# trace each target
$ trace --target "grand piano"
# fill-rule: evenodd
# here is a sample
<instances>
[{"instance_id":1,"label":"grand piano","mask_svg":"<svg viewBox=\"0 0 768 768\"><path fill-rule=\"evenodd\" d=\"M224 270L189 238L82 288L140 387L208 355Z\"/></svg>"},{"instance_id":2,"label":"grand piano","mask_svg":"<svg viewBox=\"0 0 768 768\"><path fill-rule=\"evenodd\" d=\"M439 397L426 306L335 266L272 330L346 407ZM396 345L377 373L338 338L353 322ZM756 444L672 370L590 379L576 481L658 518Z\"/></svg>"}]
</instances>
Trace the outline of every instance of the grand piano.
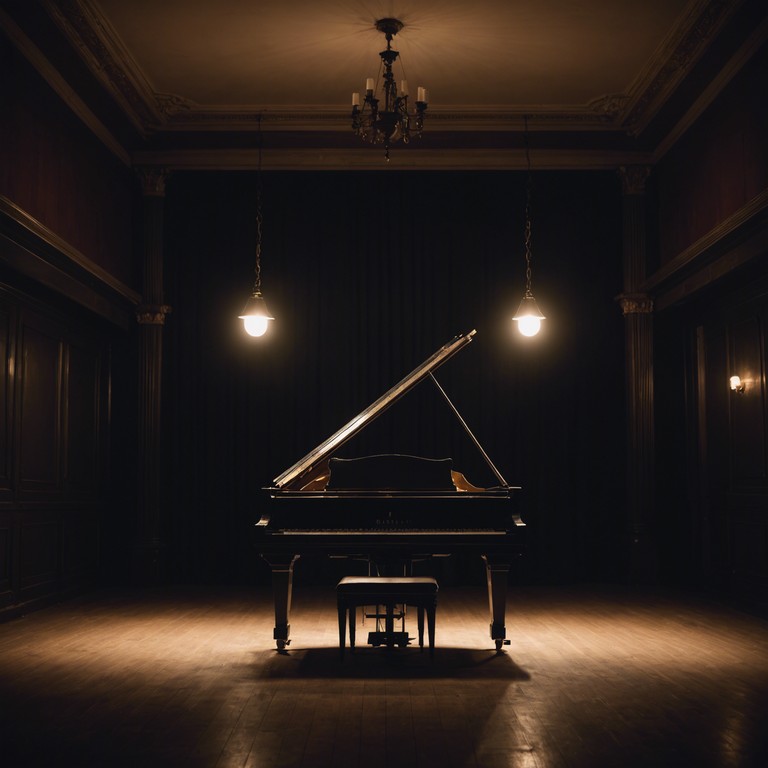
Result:
<instances>
[{"instance_id":1,"label":"grand piano","mask_svg":"<svg viewBox=\"0 0 768 768\"><path fill-rule=\"evenodd\" d=\"M515 512L511 495L520 488L508 485L433 374L437 369L474 339L474 329L449 341L353 419L273 480L273 485L264 489L270 496L266 511L256 525L256 550L271 567L275 614L274 640L280 652L290 644L290 615L294 565L301 556L318 554L365 560L375 568L398 567L409 568L413 562L464 552L477 554L485 563L490 614L490 636L498 652L510 640L506 640L505 615L509 570L514 560L522 553L525 524ZM421 381L431 380L489 466L498 483L492 487L475 487L461 472L453 468L451 459L391 454L345 458L334 455L340 448Z\"/></svg>"}]
</instances>

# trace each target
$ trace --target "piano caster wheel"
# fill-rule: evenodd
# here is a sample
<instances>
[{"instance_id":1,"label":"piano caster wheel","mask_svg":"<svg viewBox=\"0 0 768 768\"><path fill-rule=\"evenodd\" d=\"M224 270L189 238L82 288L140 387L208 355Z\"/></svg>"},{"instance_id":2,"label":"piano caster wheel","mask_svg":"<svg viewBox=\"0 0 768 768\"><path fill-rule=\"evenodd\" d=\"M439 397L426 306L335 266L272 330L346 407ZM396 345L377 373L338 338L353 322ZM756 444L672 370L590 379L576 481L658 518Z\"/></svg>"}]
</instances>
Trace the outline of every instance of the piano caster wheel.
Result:
<instances>
[{"instance_id":1,"label":"piano caster wheel","mask_svg":"<svg viewBox=\"0 0 768 768\"><path fill-rule=\"evenodd\" d=\"M290 644L290 640L278 639L276 641L277 652L285 652L286 648Z\"/></svg>"},{"instance_id":2,"label":"piano caster wheel","mask_svg":"<svg viewBox=\"0 0 768 768\"><path fill-rule=\"evenodd\" d=\"M497 653L501 652L503 645L510 645L511 641L507 639L496 638L495 641L495 647Z\"/></svg>"}]
</instances>

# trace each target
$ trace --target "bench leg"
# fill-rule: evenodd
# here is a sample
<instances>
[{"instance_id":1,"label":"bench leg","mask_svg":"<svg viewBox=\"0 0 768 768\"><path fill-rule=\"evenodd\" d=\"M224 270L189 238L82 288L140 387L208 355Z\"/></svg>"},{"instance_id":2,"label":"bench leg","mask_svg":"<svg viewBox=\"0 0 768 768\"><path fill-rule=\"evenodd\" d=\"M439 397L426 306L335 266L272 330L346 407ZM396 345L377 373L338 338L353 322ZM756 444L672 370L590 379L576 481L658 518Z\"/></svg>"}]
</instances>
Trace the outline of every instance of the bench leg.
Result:
<instances>
[{"instance_id":1,"label":"bench leg","mask_svg":"<svg viewBox=\"0 0 768 768\"><path fill-rule=\"evenodd\" d=\"M434 655L435 639L436 605L432 605L427 608L428 631L429 645L429 651L431 659Z\"/></svg>"},{"instance_id":2,"label":"bench leg","mask_svg":"<svg viewBox=\"0 0 768 768\"><path fill-rule=\"evenodd\" d=\"M339 640L340 660L343 661L346 642L346 621L347 607L345 603L340 600L337 605L338 613L339 635Z\"/></svg>"},{"instance_id":3,"label":"bench leg","mask_svg":"<svg viewBox=\"0 0 768 768\"><path fill-rule=\"evenodd\" d=\"M423 650L424 621L424 608L420 604L417 608L418 634L419 645Z\"/></svg>"}]
</instances>

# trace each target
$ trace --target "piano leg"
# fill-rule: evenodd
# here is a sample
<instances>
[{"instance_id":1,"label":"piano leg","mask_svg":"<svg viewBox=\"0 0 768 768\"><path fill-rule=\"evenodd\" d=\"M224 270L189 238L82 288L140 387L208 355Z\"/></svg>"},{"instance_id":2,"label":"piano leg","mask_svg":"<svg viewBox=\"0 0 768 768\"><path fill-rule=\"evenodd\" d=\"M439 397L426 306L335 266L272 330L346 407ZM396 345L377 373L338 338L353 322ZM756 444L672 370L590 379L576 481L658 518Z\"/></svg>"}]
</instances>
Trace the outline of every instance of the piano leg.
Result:
<instances>
[{"instance_id":1,"label":"piano leg","mask_svg":"<svg viewBox=\"0 0 768 768\"><path fill-rule=\"evenodd\" d=\"M511 564L509 555L493 553L481 555L485 562L491 623L490 627L490 636L495 643L496 651L500 652L503 645L507 645L511 642L506 638L505 615L509 573Z\"/></svg>"},{"instance_id":2,"label":"piano leg","mask_svg":"<svg viewBox=\"0 0 768 768\"><path fill-rule=\"evenodd\" d=\"M262 557L271 566L275 617L275 626L273 632L273 638L276 642L277 651L283 652L290 643L290 613L292 594L292 582L294 565L301 555L293 554L263 553Z\"/></svg>"}]
</instances>

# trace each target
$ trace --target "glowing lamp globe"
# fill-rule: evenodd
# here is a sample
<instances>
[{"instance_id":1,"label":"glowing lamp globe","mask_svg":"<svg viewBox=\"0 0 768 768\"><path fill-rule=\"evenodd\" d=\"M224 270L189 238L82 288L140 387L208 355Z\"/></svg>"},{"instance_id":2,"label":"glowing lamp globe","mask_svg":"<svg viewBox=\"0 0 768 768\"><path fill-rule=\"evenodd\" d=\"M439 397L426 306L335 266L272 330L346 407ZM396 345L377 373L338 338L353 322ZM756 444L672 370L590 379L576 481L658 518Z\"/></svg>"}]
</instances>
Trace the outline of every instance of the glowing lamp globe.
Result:
<instances>
[{"instance_id":1,"label":"glowing lamp globe","mask_svg":"<svg viewBox=\"0 0 768 768\"><path fill-rule=\"evenodd\" d=\"M513 319L518 325L518 329L521 334L528 337L536 335L541 330L541 321L546 318L541 312L532 294L526 294L522 300L516 313Z\"/></svg>"},{"instance_id":2,"label":"glowing lamp globe","mask_svg":"<svg viewBox=\"0 0 768 768\"><path fill-rule=\"evenodd\" d=\"M254 293L248 300L239 318L243 320L245 330L251 337L259 337L265 334L268 328L269 322L275 318L269 313L264 300L260 293Z\"/></svg>"}]
</instances>

